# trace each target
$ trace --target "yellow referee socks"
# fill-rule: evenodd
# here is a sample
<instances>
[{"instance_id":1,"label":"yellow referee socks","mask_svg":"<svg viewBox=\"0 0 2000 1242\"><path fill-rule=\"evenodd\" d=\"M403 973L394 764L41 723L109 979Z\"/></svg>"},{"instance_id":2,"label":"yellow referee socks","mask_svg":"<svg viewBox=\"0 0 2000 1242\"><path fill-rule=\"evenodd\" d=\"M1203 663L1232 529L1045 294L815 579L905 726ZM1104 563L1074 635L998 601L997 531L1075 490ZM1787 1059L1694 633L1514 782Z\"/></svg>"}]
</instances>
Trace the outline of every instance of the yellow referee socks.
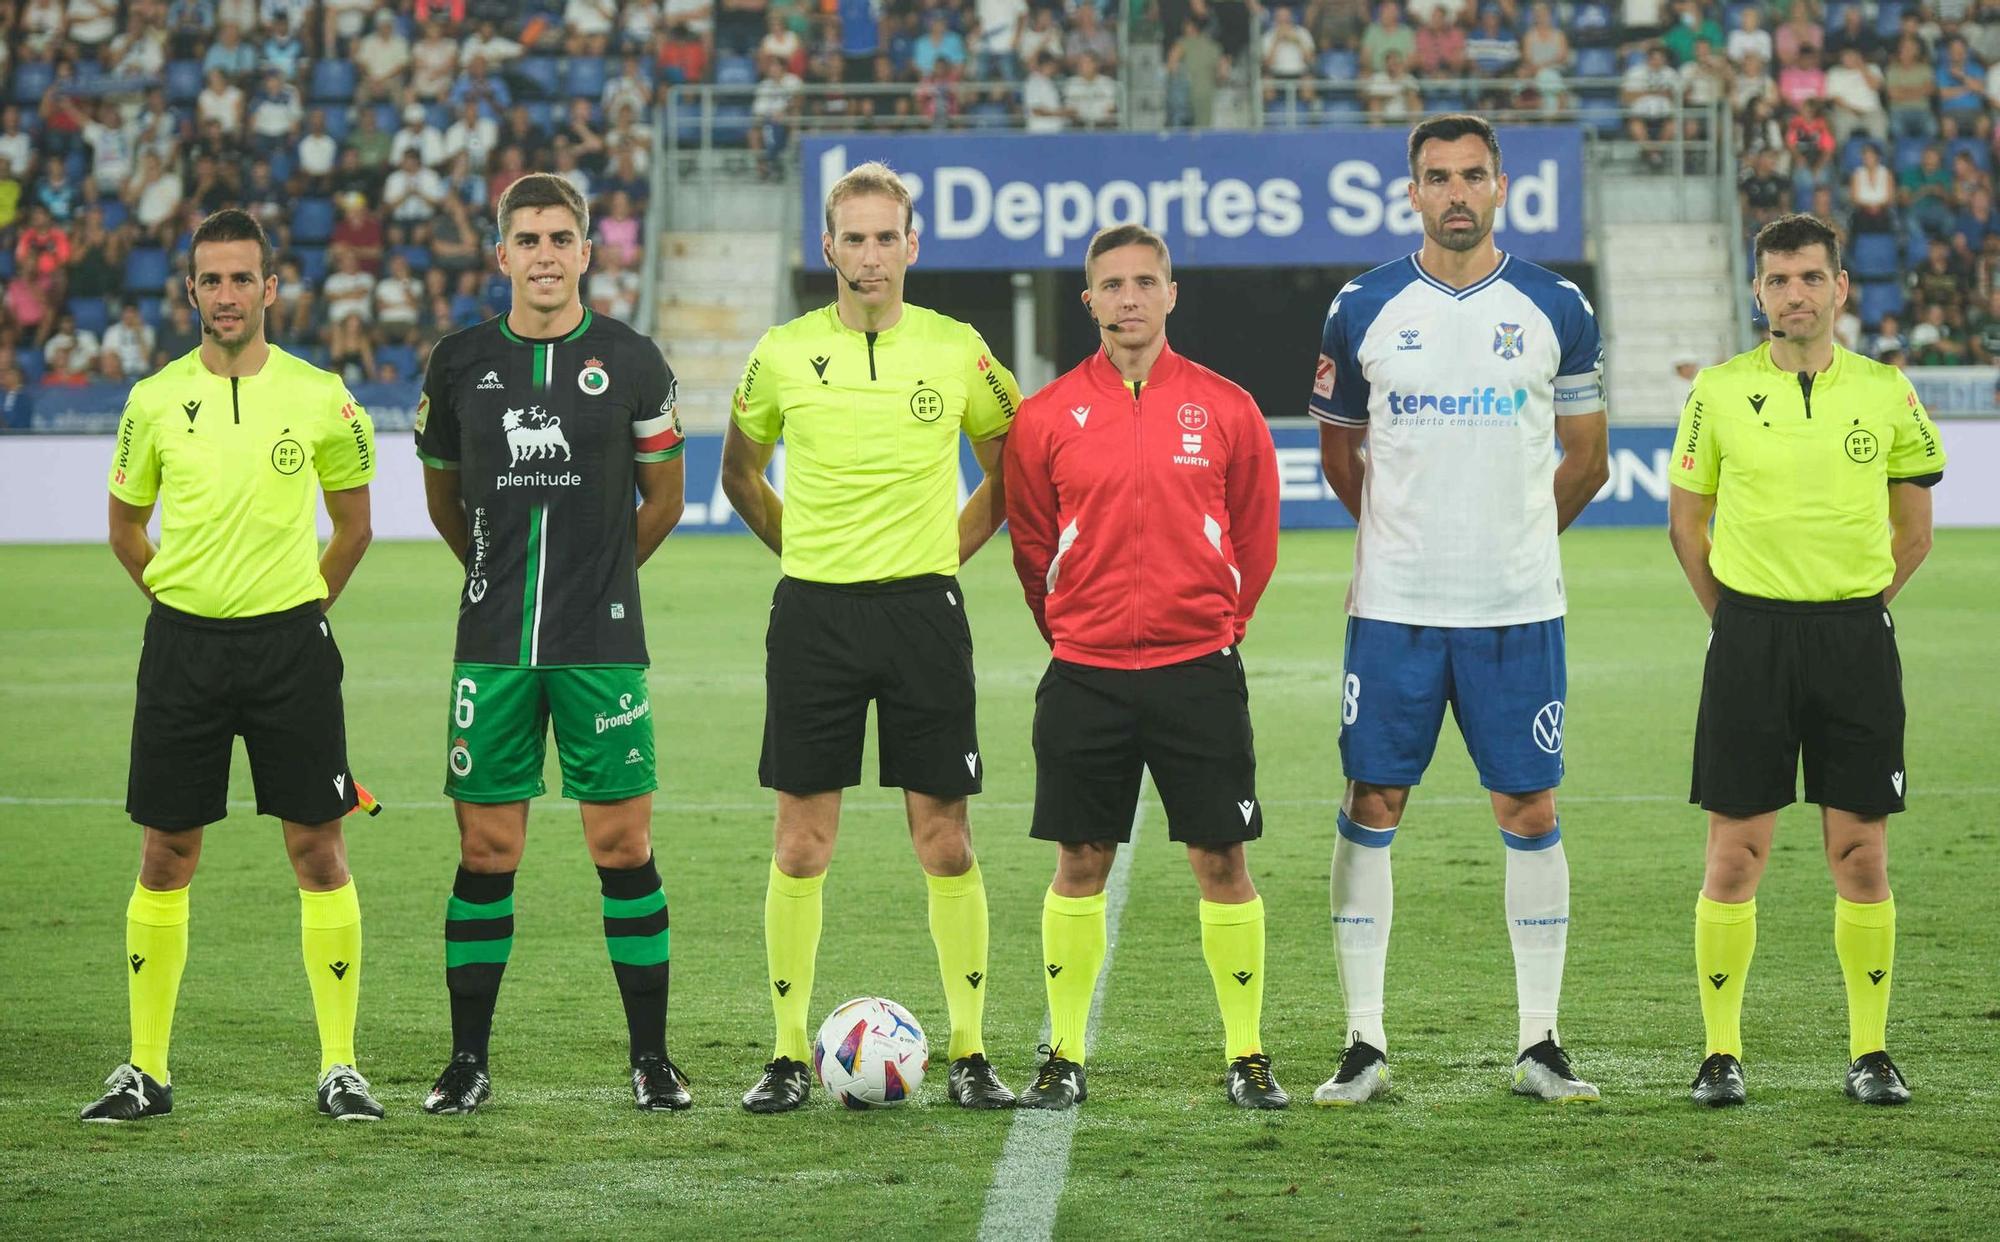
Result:
<instances>
[{"instance_id":1,"label":"yellow referee socks","mask_svg":"<svg viewBox=\"0 0 2000 1242\"><path fill-rule=\"evenodd\" d=\"M1051 1032L1049 1042L1057 1055L1080 1064L1085 1060L1089 1009L1107 947L1107 896L1102 892L1084 897L1059 896L1052 888L1045 893L1042 923L1042 939Z\"/></svg>"},{"instance_id":2,"label":"yellow referee socks","mask_svg":"<svg viewBox=\"0 0 2000 1242\"><path fill-rule=\"evenodd\" d=\"M1895 908L1893 896L1877 903L1856 903L1837 897L1834 936L1836 950L1845 983L1848 1002L1850 1037L1850 1061L1870 1052L1885 1050L1895 943Z\"/></svg>"},{"instance_id":3,"label":"yellow referee socks","mask_svg":"<svg viewBox=\"0 0 2000 1242\"><path fill-rule=\"evenodd\" d=\"M1723 1053L1740 1059L1742 1054L1740 1019L1744 990L1756 940L1755 899L1741 903L1717 903L1703 894L1698 897L1695 924L1695 952L1699 991L1709 1054Z\"/></svg>"},{"instance_id":4,"label":"yellow referee socks","mask_svg":"<svg viewBox=\"0 0 2000 1242\"><path fill-rule=\"evenodd\" d=\"M168 1055L177 997L188 951L189 887L157 892L136 883L127 910L127 973L131 1038L130 1062L164 1085L170 1082Z\"/></svg>"},{"instance_id":5,"label":"yellow referee socks","mask_svg":"<svg viewBox=\"0 0 2000 1242\"><path fill-rule=\"evenodd\" d=\"M774 858L770 869L765 906L765 929L768 975L776 1026L775 1057L810 1063L807 1023L817 950L822 924L822 890L825 874L797 878L780 871Z\"/></svg>"},{"instance_id":6,"label":"yellow referee socks","mask_svg":"<svg viewBox=\"0 0 2000 1242\"><path fill-rule=\"evenodd\" d=\"M983 1050L983 989L988 963L988 907L982 874L975 859L969 870L959 876L926 875L929 892L929 923L940 966L951 1024L948 1059L954 1060Z\"/></svg>"},{"instance_id":7,"label":"yellow referee socks","mask_svg":"<svg viewBox=\"0 0 2000 1242\"><path fill-rule=\"evenodd\" d=\"M1225 1028L1226 1056L1229 1060L1261 1052L1260 1023L1264 986L1265 928L1264 904L1259 896L1246 903L1224 904L1200 900L1203 952L1212 977Z\"/></svg>"},{"instance_id":8,"label":"yellow referee socks","mask_svg":"<svg viewBox=\"0 0 2000 1242\"><path fill-rule=\"evenodd\" d=\"M355 887L351 878L339 888L324 893L300 889L302 953L312 993L322 1052L321 1074L335 1064L355 1065L355 1028L361 977L361 916Z\"/></svg>"}]
</instances>

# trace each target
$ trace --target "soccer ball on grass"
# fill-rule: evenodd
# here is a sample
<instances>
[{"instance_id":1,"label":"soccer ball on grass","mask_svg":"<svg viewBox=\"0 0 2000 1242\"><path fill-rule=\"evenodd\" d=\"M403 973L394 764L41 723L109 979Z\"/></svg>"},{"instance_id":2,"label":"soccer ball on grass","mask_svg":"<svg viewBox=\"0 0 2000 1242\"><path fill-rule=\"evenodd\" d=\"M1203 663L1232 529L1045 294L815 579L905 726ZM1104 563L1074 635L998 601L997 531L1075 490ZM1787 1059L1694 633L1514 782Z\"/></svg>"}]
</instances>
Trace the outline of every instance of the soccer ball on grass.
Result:
<instances>
[{"instance_id":1,"label":"soccer ball on grass","mask_svg":"<svg viewBox=\"0 0 2000 1242\"><path fill-rule=\"evenodd\" d=\"M819 1028L812 1049L814 1068L823 1086L846 1107L857 1110L898 1105L916 1094L923 1080L930 1059L927 1040L913 1016L899 1004L877 996L852 999L836 1007Z\"/></svg>"}]
</instances>

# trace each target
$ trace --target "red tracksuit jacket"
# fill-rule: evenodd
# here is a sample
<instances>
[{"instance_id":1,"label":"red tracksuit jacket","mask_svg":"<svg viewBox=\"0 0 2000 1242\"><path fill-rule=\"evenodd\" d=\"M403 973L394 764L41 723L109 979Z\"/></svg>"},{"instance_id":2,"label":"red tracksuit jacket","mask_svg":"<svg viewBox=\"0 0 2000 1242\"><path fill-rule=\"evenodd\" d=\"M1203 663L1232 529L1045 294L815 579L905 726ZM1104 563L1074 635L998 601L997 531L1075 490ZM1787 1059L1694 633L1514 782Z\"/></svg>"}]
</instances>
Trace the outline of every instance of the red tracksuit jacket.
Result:
<instances>
[{"instance_id":1,"label":"red tracksuit jacket","mask_svg":"<svg viewBox=\"0 0 2000 1242\"><path fill-rule=\"evenodd\" d=\"M1099 667L1141 669L1187 661L1239 642L1276 565L1280 486L1272 436L1253 399L1242 388L1167 347L1142 385L1127 384L1102 350L1025 401L1005 445L1005 494L1015 565L1036 623L1060 660Z\"/></svg>"}]
</instances>

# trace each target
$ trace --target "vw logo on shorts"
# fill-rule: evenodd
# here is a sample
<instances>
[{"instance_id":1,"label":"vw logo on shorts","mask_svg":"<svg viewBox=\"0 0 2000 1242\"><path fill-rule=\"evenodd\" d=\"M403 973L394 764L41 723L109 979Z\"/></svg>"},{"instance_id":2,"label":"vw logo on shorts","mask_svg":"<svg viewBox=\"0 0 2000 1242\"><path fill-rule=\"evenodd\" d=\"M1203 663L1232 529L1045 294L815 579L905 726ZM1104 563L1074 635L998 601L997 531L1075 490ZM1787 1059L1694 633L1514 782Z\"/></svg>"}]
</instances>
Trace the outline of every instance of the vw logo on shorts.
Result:
<instances>
[{"instance_id":1,"label":"vw logo on shorts","mask_svg":"<svg viewBox=\"0 0 2000 1242\"><path fill-rule=\"evenodd\" d=\"M1564 703L1557 699L1546 704L1536 713L1532 729L1535 745L1548 754L1560 754L1562 750L1562 735Z\"/></svg>"}]
</instances>

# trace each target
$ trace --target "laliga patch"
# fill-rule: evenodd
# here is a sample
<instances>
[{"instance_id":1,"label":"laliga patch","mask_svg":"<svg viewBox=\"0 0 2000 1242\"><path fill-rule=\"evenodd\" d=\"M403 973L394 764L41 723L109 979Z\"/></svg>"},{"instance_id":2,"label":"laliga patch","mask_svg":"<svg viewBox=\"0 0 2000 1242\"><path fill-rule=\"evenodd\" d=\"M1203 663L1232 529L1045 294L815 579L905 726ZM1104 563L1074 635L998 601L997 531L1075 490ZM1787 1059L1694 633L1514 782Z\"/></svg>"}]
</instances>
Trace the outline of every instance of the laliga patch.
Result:
<instances>
[{"instance_id":1,"label":"laliga patch","mask_svg":"<svg viewBox=\"0 0 2000 1242\"><path fill-rule=\"evenodd\" d=\"M1335 365L1332 359L1321 353L1318 360L1313 388L1314 395L1322 399L1331 398L1336 388Z\"/></svg>"}]
</instances>

